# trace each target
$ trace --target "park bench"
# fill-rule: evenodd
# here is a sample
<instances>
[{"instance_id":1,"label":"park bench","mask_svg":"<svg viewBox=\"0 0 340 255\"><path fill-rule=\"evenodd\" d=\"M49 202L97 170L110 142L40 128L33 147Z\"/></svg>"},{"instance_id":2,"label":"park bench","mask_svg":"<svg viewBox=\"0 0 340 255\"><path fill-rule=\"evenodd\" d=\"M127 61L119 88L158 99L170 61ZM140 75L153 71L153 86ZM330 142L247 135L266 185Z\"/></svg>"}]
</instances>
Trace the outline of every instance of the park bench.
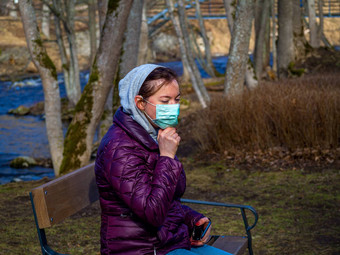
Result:
<instances>
[{"instance_id":1,"label":"park bench","mask_svg":"<svg viewBox=\"0 0 340 255\"><path fill-rule=\"evenodd\" d=\"M68 217L76 213L99 199L99 196L95 180L94 163L67 174L35 188L30 192L30 196L37 230L41 248L42 254L55 255L60 254L53 250L48 244L45 232L45 228L51 227L59 223ZM252 240L250 230L255 227L258 217L256 211L250 206L209 202L186 199L182 199L182 203L191 203L224 207L240 208L246 232L246 236L212 236L210 240L209 244L227 251L233 254L243 254L248 246L249 255L253 253L252 248ZM245 210L250 210L253 214L255 218L253 225L249 226Z\"/></svg>"}]
</instances>

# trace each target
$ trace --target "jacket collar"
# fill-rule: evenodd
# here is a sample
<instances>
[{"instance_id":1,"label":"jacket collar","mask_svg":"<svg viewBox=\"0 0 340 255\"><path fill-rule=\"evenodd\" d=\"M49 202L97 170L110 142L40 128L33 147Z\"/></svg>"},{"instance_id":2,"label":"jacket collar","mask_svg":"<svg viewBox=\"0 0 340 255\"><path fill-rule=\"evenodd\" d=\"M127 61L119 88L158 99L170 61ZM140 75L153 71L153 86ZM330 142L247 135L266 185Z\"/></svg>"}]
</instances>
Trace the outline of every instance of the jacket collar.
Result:
<instances>
[{"instance_id":1,"label":"jacket collar","mask_svg":"<svg viewBox=\"0 0 340 255\"><path fill-rule=\"evenodd\" d=\"M130 115L129 115L123 111L122 107L120 107L116 112L114 116L113 122L120 126L123 130L137 141L143 145L151 150L157 150L159 149L158 145L143 127L134 120L132 119Z\"/></svg>"}]
</instances>

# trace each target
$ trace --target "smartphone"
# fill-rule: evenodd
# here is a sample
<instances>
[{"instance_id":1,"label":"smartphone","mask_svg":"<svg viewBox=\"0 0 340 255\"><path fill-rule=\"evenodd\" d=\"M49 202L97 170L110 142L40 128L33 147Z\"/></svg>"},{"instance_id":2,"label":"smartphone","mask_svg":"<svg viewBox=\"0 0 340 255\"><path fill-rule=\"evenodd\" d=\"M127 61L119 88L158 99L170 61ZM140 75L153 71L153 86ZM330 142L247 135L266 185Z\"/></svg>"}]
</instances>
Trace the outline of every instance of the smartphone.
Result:
<instances>
[{"instance_id":1,"label":"smartphone","mask_svg":"<svg viewBox=\"0 0 340 255\"><path fill-rule=\"evenodd\" d=\"M204 236L209 228L211 224L211 221L209 221L207 226L204 229L204 224L199 226L194 226L193 232L192 235L192 239L195 240L201 240Z\"/></svg>"}]
</instances>

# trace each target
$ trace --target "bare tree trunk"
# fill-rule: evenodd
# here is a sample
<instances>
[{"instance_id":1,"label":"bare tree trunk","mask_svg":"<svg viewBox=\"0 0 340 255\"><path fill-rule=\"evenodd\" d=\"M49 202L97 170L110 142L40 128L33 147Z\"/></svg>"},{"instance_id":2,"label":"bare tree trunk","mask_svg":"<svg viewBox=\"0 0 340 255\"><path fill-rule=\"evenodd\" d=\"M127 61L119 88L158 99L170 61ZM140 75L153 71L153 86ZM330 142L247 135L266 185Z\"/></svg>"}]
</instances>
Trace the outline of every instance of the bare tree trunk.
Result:
<instances>
[{"instance_id":1,"label":"bare tree trunk","mask_svg":"<svg viewBox=\"0 0 340 255\"><path fill-rule=\"evenodd\" d=\"M64 156L60 172L65 173L78 168L87 164L91 154L93 140L95 132L103 113L106 101L114 80L123 40L124 32L126 28L129 12L132 5L132 0L115 1L108 6L105 23L102 30L99 48L94 62L92 68L89 80L79 101L76 106L76 110L75 115L68 129L64 145Z\"/></svg>"},{"instance_id":2,"label":"bare tree trunk","mask_svg":"<svg viewBox=\"0 0 340 255\"><path fill-rule=\"evenodd\" d=\"M65 30L67 34L68 44L69 42L70 56L70 78L72 86L68 94L69 99L73 105L77 105L76 104L80 98L81 94L80 83L80 77L78 60L77 47L75 33L74 29L75 7L75 0L65 0L65 13L67 13L66 18L68 26L65 26Z\"/></svg>"},{"instance_id":3,"label":"bare tree trunk","mask_svg":"<svg viewBox=\"0 0 340 255\"><path fill-rule=\"evenodd\" d=\"M330 48L332 47L330 43L327 39L324 33L324 24L323 7L323 0L319 0L318 3L319 16L319 20L318 35L319 40L321 39L325 45L326 47Z\"/></svg>"},{"instance_id":4,"label":"bare tree trunk","mask_svg":"<svg viewBox=\"0 0 340 255\"><path fill-rule=\"evenodd\" d=\"M89 25L90 45L90 65L92 65L97 49L97 45L96 26L96 1L94 0L88 0L88 9Z\"/></svg>"},{"instance_id":5,"label":"bare tree trunk","mask_svg":"<svg viewBox=\"0 0 340 255\"><path fill-rule=\"evenodd\" d=\"M200 76L200 74L193 57L192 53L190 49L190 43L187 25L185 13L185 8L182 0L178 0L178 16L174 11L174 5L172 0L166 0L169 11L170 16L178 38L180 46L182 56L183 68L186 67L189 73L193 87L203 108L207 107L208 103L210 102L210 98L208 93L206 89Z\"/></svg>"},{"instance_id":6,"label":"bare tree trunk","mask_svg":"<svg viewBox=\"0 0 340 255\"><path fill-rule=\"evenodd\" d=\"M275 74L277 73L277 55L276 38L276 21L275 4L275 0L272 0L271 5L272 26L272 56L273 60L272 65L272 69Z\"/></svg>"},{"instance_id":7,"label":"bare tree trunk","mask_svg":"<svg viewBox=\"0 0 340 255\"><path fill-rule=\"evenodd\" d=\"M235 0L224 0L224 6L226 11L228 22L228 26L231 37L233 36L233 31L234 21L236 14L236 10L234 6L235 6L236 2ZM245 75L245 82L248 88L251 89L257 87L258 83L255 72L255 70L250 59L247 61L247 65ZM230 54L231 45L229 45L229 52Z\"/></svg>"},{"instance_id":8,"label":"bare tree trunk","mask_svg":"<svg viewBox=\"0 0 340 255\"><path fill-rule=\"evenodd\" d=\"M42 32L48 39L50 36L50 12L48 6L45 4L43 4L42 13Z\"/></svg>"},{"instance_id":9,"label":"bare tree trunk","mask_svg":"<svg viewBox=\"0 0 340 255\"><path fill-rule=\"evenodd\" d=\"M255 68L256 77L260 80L262 79L263 75L268 64L268 45L267 41L268 31L270 8L270 0L260 0L256 2L255 15L255 37L256 35L254 56Z\"/></svg>"},{"instance_id":10,"label":"bare tree trunk","mask_svg":"<svg viewBox=\"0 0 340 255\"><path fill-rule=\"evenodd\" d=\"M288 67L290 63L294 60L294 55L293 32L293 0L280 0L278 3L278 43L277 47L278 67L278 77L280 78L288 76Z\"/></svg>"},{"instance_id":11,"label":"bare tree trunk","mask_svg":"<svg viewBox=\"0 0 340 255\"><path fill-rule=\"evenodd\" d=\"M226 13L228 24L229 30L232 37L233 26L234 22L235 11L236 11L234 7L235 0L223 0Z\"/></svg>"},{"instance_id":12,"label":"bare tree trunk","mask_svg":"<svg viewBox=\"0 0 340 255\"><path fill-rule=\"evenodd\" d=\"M7 16L9 12L8 3L9 5L10 0L4 0L0 1L0 16ZM12 0L11 1L12 3Z\"/></svg>"},{"instance_id":13,"label":"bare tree trunk","mask_svg":"<svg viewBox=\"0 0 340 255\"><path fill-rule=\"evenodd\" d=\"M101 37L103 27L105 22L106 15L108 6L108 0L97 0L98 8L99 23L100 35Z\"/></svg>"},{"instance_id":14,"label":"bare tree trunk","mask_svg":"<svg viewBox=\"0 0 340 255\"><path fill-rule=\"evenodd\" d=\"M46 49L43 47L34 11L32 4L32 0L19 0L19 7L26 37L27 44L33 61L39 72L42 80L45 102L46 127L49 144L55 175L59 176L59 170L62 159L63 143L63 137L61 117L61 110L59 90L56 69L53 63L47 54Z\"/></svg>"},{"instance_id":15,"label":"bare tree trunk","mask_svg":"<svg viewBox=\"0 0 340 255\"><path fill-rule=\"evenodd\" d=\"M57 42L61 59L62 68L64 77L64 81L67 97L68 99L69 97L69 93L72 89L72 81L70 81L70 73L69 75L70 67L70 63L67 57L65 46L63 38L60 24L60 20L58 16L54 14L55 26L55 30ZM60 1L56 0L53 0L53 7L57 10L61 10Z\"/></svg>"},{"instance_id":16,"label":"bare tree trunk","mask_svg":"<svg viewBox=\"0 0 340 255\"><path fill-rule=\"evenodd\" d=\"M301 60L305 58L306 54L306 45L308 44L306 39L305 38L304 33L303 18L304 18L301 7L300 6L300 2L298 1L293 1L293 34L294 54L294 59L297 60Z\"/></svg>"},{"instance_id":17,"label":"bare tree trunk","mask_svg":"<svg viewBox=\"0 0 340 255\"><path fill-rule=\"evenodd\" d=\"M137 66L138 60L138 55L140 36L141 33L142 17L143 4L144 0L134 0L130 12L128 20L127 29L125 33L125 38L123 48L122 62L120 66L120 77L122 78L131 70Z\"/></svg>"},{"instance_id":18,"label":"bare tree trunk","mask_svg":"<svg viewBox=\"0 0 340 255\"><path fill-rule=\"evenodd\" d=\"M307 0L308 6L309 27L310 31L310 43L313 48L317 48L320 47L320 41L318 37L318 30L316 20L315 4L315 0Z\"/></svg>"},{"instance_id":19,"label":"bare tree trunk","mask_svg":"<svg viewBox=\"0 0 340 255\"><path fill-rule=\"evenodd\" d=\"M210 47L210 44L207 35L204 23L203 18L201 14L200 5L199 0L195 0L196 6L195 4L196 11L196 15L198 19L199 23L200 29L202 36L205 48L205 57L207 73L212 77L216 77L215 73L215 69L213 64L212 59Z\"/></svg>"},{"instance_id":20,"label":"bare tree trunk","mask_svg":"<svg viewBox=\"0 0 340 255\"><path fill-rule=\"evenodd\" d=\"M67 0L61 1L57 0L53 0L53 5L50 4L49 0L42 0L44 4L48 5L51 11L62 23L67 36L68 44L70 55L69 59L67 59L67 62L62 60L63 62L63 70L67 69L69 83L66 87L67 96L71 104L74 105L78 102L81 92L80 85L79 68L77 54L77 48L74 27L75 4L75 0ZM62 40L61 30L59 26L57 20L56 26L61 39ZM63 59L62 52L65 50L60 50L62 59ZM58 45L65 45L59 42Z\"/></svg>"},{"instance_id":21,"label":"bare tree trunk","mask_svg":"<svg viewBox=\"0 0 340 255\"><path fill-rule=\"evenodd\" d=\"M239 0L237 5L235 21L234 23L230 49L229 53L229 57L227 65L226 76L224 86L224 95L232 95L240 93L244 90L243 89L245 79L245 75L249 58L248 52L252 25L253 15L254 15L253 10L254 5L252 0Z\"/></svg>"},{"instance_id":22,"label":"bare tree trunk","mask_svg":"<svg viewBox=\"0 0 340 255\"><path fill-rule=\"evenodd\" d=\"M142 20L140 36L139 41L138 63L138 65L144 64L148 62L148 48L149 50L148 43L148 32L147 15L147 11L146 13L147 7L147 1L144 1L142 15Z\"/></svg>"},{"instance_id":23,"label":"bare tree trunk","mask_svg":"<svg viewBox=\"0 0 340 255\"><path fill-rule=\"evenodd\" d=\"M186 59L184 62L183 57L184 56L181 56L182 58L183 73L181 77L182 82L188 83L189 81L190 83L190 76L189 71L187 66L188 64Z\"/></svg>"}]
</instances>

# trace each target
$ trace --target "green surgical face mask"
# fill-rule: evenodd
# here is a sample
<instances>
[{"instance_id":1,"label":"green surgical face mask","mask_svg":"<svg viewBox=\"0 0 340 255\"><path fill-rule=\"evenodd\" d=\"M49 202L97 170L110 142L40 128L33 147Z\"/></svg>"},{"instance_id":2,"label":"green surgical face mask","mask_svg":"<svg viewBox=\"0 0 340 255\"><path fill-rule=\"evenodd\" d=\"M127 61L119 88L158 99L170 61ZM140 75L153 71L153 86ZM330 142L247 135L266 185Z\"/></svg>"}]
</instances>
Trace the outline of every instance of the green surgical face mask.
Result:
<instances>
[{"instance_id":1,"label":"green surgical face mask","mask_svg":"<svg viewBox=\"0 0 340 255\"><path fill-rule=\"evenodd\" d=\"M180 104L164 104L166 105L160 104L153 104L144 99L146 102L156 107L156 117L157 118L153 119L145 112L144 112L149 119L156 125L160 128L164 129L168 127L174 127L178 125L178 118L180 111Z\"/></svg>"}]
</instances>

